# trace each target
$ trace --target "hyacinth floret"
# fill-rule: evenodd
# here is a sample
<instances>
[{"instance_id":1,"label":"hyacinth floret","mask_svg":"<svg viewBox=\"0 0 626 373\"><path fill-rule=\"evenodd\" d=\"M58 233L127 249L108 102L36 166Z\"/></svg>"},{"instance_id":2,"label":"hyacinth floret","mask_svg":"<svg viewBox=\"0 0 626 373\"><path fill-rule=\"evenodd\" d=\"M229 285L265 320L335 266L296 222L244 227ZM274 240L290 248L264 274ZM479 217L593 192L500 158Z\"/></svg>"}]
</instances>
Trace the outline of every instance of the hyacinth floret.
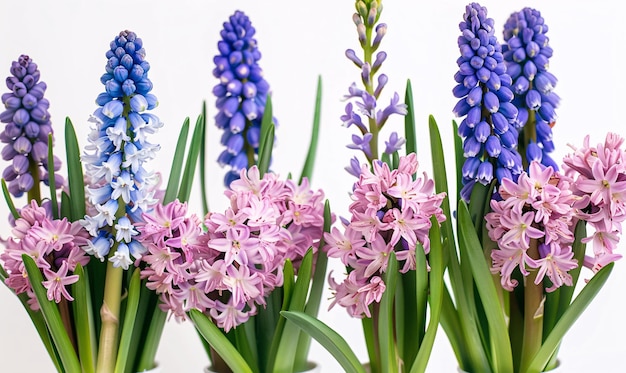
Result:
<instances>
[{"instance_id":1,"label":"hyacinth floret","mask_svg":"<svg viewBox=\"0 0 626 373\"><path fill-rule=\"evenodd\" d=\"M620 254L614 252L618 245L623 223L626 219L626 152L623 148L624 138L616 133L608 133L604 142L592 147L590 143L590 137L586 136L582 147L578 148L573 147L574 152L565 156L563 162L563 169L566 174L573 178L572 189L573 193L584 201L577 210L578 217L586 222L592 229L592 234L581 241L585 243L591 242L594 256L585 256L584 265L596 272L609 263L621 258Z\"/></svg>"},{"instance_id":2,"label":"hyacinth floret","mask_svg":"<svg viewBox=\"0 0 626 373\"><path fill-rule=\"evenodd\" d=\"M39 200L39 181L49 185L48 167L52 166L55 171L60 170L61 162L55 155L51 166L48 161L48 138L53 132L48 110L49 102L44 96L47 87L46 83L40 80L40 72L36 63L27 55L21 55L17 61L13 61L10 70L11 75L6 79L6 85L10 92L2 94L1 98L5 109L0 115L0 122L7 124L0 134L0 141L5 144L2 150L2 159L12 163L2 172L2 178L8 182L8 191L17 198L31 191L38 191L29 197ZM54 184L56 188L61 188L63 184L63 178L55 173L55 179Z\"/></svg>"},{"instance_id":3,"label":"hyacinth floret","mask_svg":"<svg viewBox=\"0 0 626 373\"><path fill-rule=\"evenodd\" d=\"M446 219L440 206L446 193L434 194L434 182L424 173L423 177L417 176L418 162L414 152L406 156L399 157L399 167L391 171L387 163L375 161L372 170L366 164L362 166L359 179L354 186L350 208L351 220L344 222L343 231L334 227L330 233L323 234L326 244L325 249L329 257L339 258L348 269L349 273L342 283L337 283L330 274L329 281L334 297L331 308L336 304L346 308L352 317L371 317L369 305L380 300L385 290L383 278L388 262L388 256L393 250L401 266L400 272L405 273L416 268L416 252L418 248L427 254L430 250L429 231L432 225L432 216L439 224Z\"/></svg>"},{"instance_id":4,"label":"hyacinth floret","mask_svg":"<svg viewBox=\"0 0 626 373\"><path fill-rule=\"evenodd\" d=\"M260 139L261 122L264 114L267 97L270 92L269 83L263 78L263 72L259 64L261 57L255 37L256 31L247 15L240 11L236 11L223 25L223 29L220 33L222 39L218 43L219 54L214 57L215 68L213 70L214 77L218 78L219 82L213 89L213 93L217 97L216 106L219 111L215 118L217 127L224 131L220 141L227 148L218 156L218 162L222 165L230 168L224 179L226 187L239 177L240 171L256 163Z\"/></svg>"},{"instance_id":5,"label":"hyacinth floret","mask_svg":"<svg viewBox=\"0 0 626 373\"><path fill-rule=\"evenodd\" d=\"M557 165L549 155L555 148L552 139L552 128L556 119L555 109L559 106L560 98L554 91L557 81L556 77L548 71L549 59L554 52L549 45L549 39L546 35L549 29L539 11L526 7L520 11L511 14L504 26L504 42L502 49L508 73L513 80L512 88L515 95L513 102L520 111L515 127L520 131L520 148L525 147L525 156L528 163L534 160L557 169ZM519 130L524 127L523 131Z\"/></svg>"},{"instance_id":6,"label":"hyacinth floret","mask_svg":"<svg viewBox=\"0 0 626 373\"><path fill-rule=\"evenodd\" d=\"M488 18L486 8L476 3L467 4L463 20L459 25L462 34L458 39L458 44L461 55L457 61L459 70L454 77L457 84L453 90L454 96L460 99L452 111L458 118L463 117L458 130L459 134L463 139L463 150L466 160L463 166L463 188L460 195L467 202L474 185L478 182L484 185L489 184L495 176L500 183L504 178L513 179L522 172L522 161L517 149L518 130L514 125L519 112L512 103L513 95L511 87L512 81L506 70L501 47L495 35L493 18Z\"/></svg>"},{"instance_id":7,"label":"hyacinth floret","mask_svg":"<svg viewBox=\"0 0 626 373\"><path fill-rule=\"evenodd\" d=\"M34 199L31 202L19 211L20 217L16 219L10 236L5 242L5 250L0 255L0 262L8 274L5 284L18 294L25 293L29 297L28 304L31 309L38 310L39 306L22 258L24 254L31 256L44 276L43 286L47 291L47 299L58 303L63 300L72 301L73 298L66 287L78 280L78 276L67 272L73 272L78 264L85 266L91 258L83 251L82 246L87 246L89 241L89 235L79 222L69 222L66 218L60 219L52 219L51 203L47 201L40 206Z\"/></svg>"},{"instance_id":8,"label":"hyacinth floret","mask_svg":"<svg viewBox=\"0 0 626 373\"><path fill-rule=\"evenodd\" d=\"M148 77L150 66L146 60L142 40L132 31L123 31L110 43L110 50L106 52L107 61L105 74L100 78L106 90L97 97L96 102L99 106L91 118L92 126L83 160L90 183L88 187L89 199L92 206L82 222L93 238L86 250L101 260L107 257L117 266L126 269L132 263L131 256L138 260L145 250L136 241L137 230L133 227L141 218L142 213L150 211L158 201L154 195L159 178L144 168L144 163L153 158L159 146L148 142L147 138L163 125L156 115L146 112L158 106L157 98L151 93L152 83ZM115 252L110 253L110 247L115 247Z\"/></svg>"},{"instance_id":9,"label":"hyacinth floret","mask_svg":"<svg viewBox=\"0 0 626 373\"><path fill-rule=\"evenodd\" d=\"M356 27L360 44L363 50L363 58L359 57L353 49L346 49L345 56L360 69L363 88L360 88L353 82L344 98L347 102L345 109L345 114L340 117L342 124L347 127L353 126L357 128L360 133L352 135L352 142L346 147L361 151L370 163L379 157L378 141L380 131L391 115L407 115L407 106L401 102L398 93L394 93L388 105L381 108L380 102L383 89L388 81L388 76L383 73L376 75L387 57L386 51L379 51L374 55L387 31L387 25L383 23L377 23L382 11L382 5L376 1L357 1L353 21ZM401 148L406 141L394 131L390 135L389 140L385 142L384 154L391 155ZM347 168L348 172L356 176L360 172L353 172L351 166Z\"/></svg>"},{"instance_id":10,"label":"hyacinth floret","mask_svg":"<svg viewBox=\"0 0 626 373\"><path fill-rule=\"evenodd\" d=\"M160 294L162 310L171 312L178 320L185 319L187 310L197 309L207 314L221 328L227 332L244 322L256 313L258 306L265 306L265 299L276 287L283 286L282 270L286 259L291 260L297 272L299 264L309 248L316 249L323 234L324 193L320 190L313 191L305 178L300 185L291 180L282 181L276 174L267 173L261 178L258 167L254 166L247 170L242 170L239 177L225 193L231 204L224 212L209 212L202 221L194 215L187 216L187 205L176 201L163 206L158 206L149 214L144 214L144 221L141 225L139 240L148 250L142 259L146 264L141 276L147 279L147 286ZM203 231L202 224L208 229Z\"/></svg>"}]
</instances>

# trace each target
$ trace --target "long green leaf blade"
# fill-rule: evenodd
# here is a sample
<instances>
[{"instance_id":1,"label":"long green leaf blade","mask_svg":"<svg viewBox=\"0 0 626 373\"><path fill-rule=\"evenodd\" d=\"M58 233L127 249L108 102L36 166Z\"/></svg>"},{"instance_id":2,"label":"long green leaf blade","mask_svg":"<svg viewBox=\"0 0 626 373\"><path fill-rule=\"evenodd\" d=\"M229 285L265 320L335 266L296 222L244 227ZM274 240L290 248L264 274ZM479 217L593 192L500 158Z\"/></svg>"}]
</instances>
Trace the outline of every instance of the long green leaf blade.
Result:
<instances>
[{"instance_id":1,"label":"long green leaf blade","mask_svg":"<svg viewBox=\"0 0 626 373\"><path fill-rule=\"evenodd\" d=\"M216 352L234 372L243 373L251 373L253 372L236 348L213 322L207 318L208 317L198 310L193 309L189 311L189 315L196 328L202 336L211 346Z\"/></svg>"},{"instance_id":2,"label":"long green leaf blade","mask_svg":"<svg viewBox=\"0 0 626 373\"><path fill-rule=\"evenodd\" d=\"M187 116L182 126L179 135L171 167L163 203L166 204L173 201L177 195L180 183L180 176L182 172L186 146L190 124L190 120Z\"/></svg>"},{"instance_id":3,"label":"long green leaf blade","mask_svg":"<svg viewBox=\"0 0 626 373\"><path fill-rule=\"evenodd\" d=\"M133 361L128 361L130 347L138 308L141 289L140 284L140 269L136 268L132 275L128 290L128 296L126 304L125 315L122 325L122 329L119 344L116 364L115 367L115 373L124 373L127 369L128 364L133 364Z\"/></svg>"},{"instance_id":4,"label":"long green leaf blade","mask_svg":"<svg viewBox=\"0 0 626 373\"><path fill-rule=\"evenodd\" d=\"M5 179L2 179L1 182L3 195L7 204L8 207L11 214L14 219L18 219L20 216L16 209L11 196L8 190L8 188Z\"/></svg>"},{"instance_id":5,"label":"long green leaf blade","mask_svg":"<svg viewBox=\"0 0 626 373\"><path fill-rule=\"evenodd\" d=\"M380 303L380 310L378 330L380 351L381 351L381 367L384 372L398 372L398 366L396 346L394 339L394 330L395 328L393 320L396 286L398 277L398 264L394 250L389 255L387 268L385 274L385 282L386 288ZM402 327L400 324L398 327Z\"/></svg>"},{"instance_id":6,"label":"long green leaf blade","mask_svg":"<svg viewBox=\"0 0 626 373\"><path fill-rule=\"evenodd\" d=\"M261 122L260 137L260 141L259 145L258 154L257 166L261 169L260 165L260 161L262 157L268 156L268 150L270 155L273 144L273 135L272 138L272 143L266 143L266 138L267 138L269 129L274 126L273 123L273 107L271 95L267 95L266 102ZM265 173L266 170L261 172L261 177Z\"/></svg>"},{"instance_id":7,"label":"long green leaf blade","mask_svg":"<svg viewBox=\"0 0 626 373\"><path fill-rule=\"evenodd\" d=\"M65 372L81 372L81 367L79 361L67 332L63 324L57 304L48 300L46 290L42 284L43 277L33 258L24 253L22 257L30 282L49 330L62 362Z\"/></svg>"},{"instance_id":8,"label":"long green leaf blade","mask_svg":"<svg viewBox=\"0 0 626 373\"><path fill-rule=\"evenodd\" d=\"M314 114L312 132L306 159L300 177L300 184L305 177L311 180L315 162L318 143L321 115L322 89L322 80L321 76L318 76Z\"/></svg>"},{"instance_id":9,"label":"long green leaf blade","mask_svg":"<svg viewBox=\"0 0 626 373\"><path fill-rule=\"evenodd\" d=\"M52 215L54 219L58 219L59 217L57 194L56 190L55 173L54 167L48 167L48 173L49 187L51 207L52 211ZM54 164L53 145L53 137L51 132L48 136L48 164L50 165Z\"/></svg>"},{"instance_id":10,"label":"long green leaf blade","mask_svg":"<svg viewBox=\"0 0 626 373\"><path fill-rule=\"evenodd\" d=\"M74 128L70 119L66 117L65 128L65 136L68 179L70 202L70 220L75 221L84 218L86 213L85 204L85 186L78 142Z\"/></svg>"},{"instance_id":11,"label":"long green leaf blade","mask_svg":"<svg viewBox=\"0 0 626 373\"><path fill-rule=\"evenodd\" d=\"M96 360L96 338L94 326L88 273L84 271L83 267L77 263L74 274L79 276L79 280L72 285L72 293L74 297L74 301L72 302L74 314L74 322L76 329L76 335L80 362L84 373L95 372Z\"/></svg>"},{"instance_id":12,"label":"long green leaf blade","mask_svg":"<svg viewBox=\"0 0 626 373\"><path fill-rule=\"evenodd\" d=\"M270 123L268 127L267 131L261 142L264 146L263 147L264 150L259 152L258 164L258 168L261 176L268 172L271 161L271 157L274 139L275 133L275 129L274 124Z\"/></svg>"},{"instance_id":13,"label":"long green leaf blade","mask_svg":"<svg viewBox=\"0 0 626 373\"><path fill-rule=\"evenodd\" d=\"M311 336L331 354L342 367L346 373L365 373L365 370L355 354L343 337L321 321L302 312L285 311L281 311L281 315L299 327Z\"/></svg>"},{"instance_id":14,"label":"long green leaf blade","mask_svg":"<svg viewBox=\"0 0 626 373\"><path fill-rule=\"evenodd\" d=\"M200 148L202 144L204 121L201 114L197 119L186 160L184 172L182 176L178 197L179 201L184 202L188 201L191 191L194 179L194 176Z\"/></svg>"},{"instance_id":15,"label":"long green leaf blade","mask_svg":"<svg viewBox=\"0 0 626 373\"><path fill-rule=\"evenodd\" d=\"M407 106L407 113L404 118L404 127L406 143L405 142L406 154L417 153L415 121L414 104L413 98L412 87L410 79L408 79L406 85L405 93L405 97L404 101Z\"/></svg>"},{"instance_id":16,"label":"long green leaf blade","mask_svg":"<svg viewBox=\"0 0 626 373\"><path fill-rule=\"evenodd\" d=\"M143 341L144 344L141 349L141 355L138 361L138 371L153 369L155 364L155 358L167 316L167 313L162 311L159 307L155 307L153 312L145 339Z\"/></svg>"},{"instance_id":17,"label":"long green leaf blade","mask_svg":"<svg viewBox=\"0 0 626 373\"><path fill-rule=\"evenodd\" d=\"M202 113L201 113L203 122L202 129L202 139L200 147L200 185L201 191L202 205L203 217L209 212L208 195L208 189L206 183L206 137L208 132L207 129L207 120L206 99L202 106Z\"/></svg>"},{"instance_id":18,"label":"long green leaf blade","mask_svg":"<svg viewBox=\"0 0 626 373\"><path fill-rule=\"evenodd\" d=\"M580 292L555 325L548 337L545 340L529 366L528 372L539 372L543 370L566 333L581 315L595 297L606 282L613 268L614 263L609 263L592 277Z\"/></svg>"}]
</instances>

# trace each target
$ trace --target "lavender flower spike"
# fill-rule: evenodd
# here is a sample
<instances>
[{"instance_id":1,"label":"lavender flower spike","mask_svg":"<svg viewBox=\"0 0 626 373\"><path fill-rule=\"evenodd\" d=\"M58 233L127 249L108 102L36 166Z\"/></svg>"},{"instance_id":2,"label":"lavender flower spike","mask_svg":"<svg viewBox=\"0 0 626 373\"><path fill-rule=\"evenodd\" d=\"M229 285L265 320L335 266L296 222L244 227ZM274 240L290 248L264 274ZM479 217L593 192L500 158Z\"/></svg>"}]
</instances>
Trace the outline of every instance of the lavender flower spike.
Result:
<instances>
[{"instance_id":1,"label":"lavender flower spike","mask_svg":"<svg viewBox=\"0 0 626 373\"><path fill-rule=\"evenodd\" d=\"M518 132L514 125L518 115L518 110L511 102L513 95L510 76L506 72L506 68L500 46L494 34L494 20L487 17L487 9L476 3L471 3L467 7L462 21L459 26L462 35L457 39L461 56L457 61L459 69L454 78L457 84L453 91L454 96L460 99L453 110L457 117L464 117L459 126L459 134L463 139L463 148L466 161L463 167L463 188L461 192L462 198L467 201L476 182L486 185L492 181L494 176L500 181L504 178L513 179L522 172L521 155L516 151Z\"/></svg>"},{"instance_id":2,"label":"lavender flower spike","mask_svg":"<svg viewBox=\"0 0 626 373\"><path fill-rule=\"evenodd\" d=\"M155 133L162 124L156 116L147 112L157 106L157 98L151 93L152 83L148 78L149 65L145 58L142 40L132 31L122 31L114 40L106 54L108 61L106 65L106 73L100 78L106 90L97 97L96 102L99 106L91 119L93 123L86 152L83 158L87 174L92 183L88 189L90 200L94 207L91 214L86 216L82 223L93 237L93 248L89 252L103 261L107 256L114 266L127 269L132 262L130 255L137 259L141 256L142 250L128 250L129 247L137 248L135 225L143 212L149 212L158 201L154 197L154 191L157 179L144 168L144 163L152 158L160 146L148 143L147 136ZM110 242L116 251L110 254L110 247L103 247L102 242Z\"/></svg>"},{"instance_id":3,"label":"lavender flower spike","mask_svg":"<svg viewBox=\"0 0 626 373\"><path fill-rule=\"evenodd\" d=\"M48 110L49 106L49 101L43 97L47 86L43 81L39 81L40 75L37 65L26 55L21 55L18 60L13 62L10 70L11 74L6 80L7 88L11 91L2 95L2 101L6 110L0 114L0 122L7 124L0 134L0 141L5 144L2 150L2 158L12 163L3 171L2 176L8 183L8 189L13 196L18 197L29 192L29 199L40 199L38 182L42 181L49 186L48 163L48 136L53 133ZM63 184L63 178L55 173L55 187L60 188ZM57 172L60 168L60 161L56 156L52 167Z\"/></svg>"},{"instance_id":4,"label":"lavender flower spike","mask_svg":"<svg viewBox=\"0 0 626 373\"><path fill-rule=\"evenodd\" d=\"M216 66L213 71L213 75L219 79L219 83L213 89L213 93L217 97L216 106L219 111L215 118L217 127L224 130L221 140L222 145L227 147L218 158L218 162L223 166L227 165L231 168L225 176L224 182L227 187L233 181L239 178L240 170L250 167L256 163L260 139L260 129L267 97L270 92L270 88L258 63L262 55L257 47L257 42L254 36L256 32L249 19L242 11L236 11L223 25L223 29L220 33L222 40L218 42L219 54L213 58Z\"/></svg>"},{"instance_id":5,"label":"lavender flower spike","mask_svg":"<svg viewBox=\"0 0 626 373\"><path fill-rule=\"evenodd\" d=\"M526 147L527 165L536 159L546 166L557 166L548 154L554 150L551 128L556 119L555 110L559 103L560 98L553 90L557 82L556 77L548 71L548 61L553 52L546 35L548 28L539 11L528 7L512 14L504 25L504 39L506 43L502 46L503 54L507 67L507 71L513 80L513 91L515 95L513 103L521 111L516 124L517 129L524 127L520 134L520 147Z\"/></svg>"}]
</instances>

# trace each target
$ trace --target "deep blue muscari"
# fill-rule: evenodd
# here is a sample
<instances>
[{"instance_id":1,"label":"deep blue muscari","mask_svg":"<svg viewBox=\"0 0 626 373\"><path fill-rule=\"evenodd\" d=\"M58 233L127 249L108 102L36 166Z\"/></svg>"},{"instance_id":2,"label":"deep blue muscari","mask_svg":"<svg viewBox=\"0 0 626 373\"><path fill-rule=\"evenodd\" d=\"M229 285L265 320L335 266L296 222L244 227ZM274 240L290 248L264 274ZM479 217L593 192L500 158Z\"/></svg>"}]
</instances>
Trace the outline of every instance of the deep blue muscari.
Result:
<instances>
[{"instance_id":1,"label":"deep blue muscari","mask_svg":"<svg viewBox=\"0 0 626 373\"><path fill-rule=\"evenodd\" d=\"M453 111L457 117L464 117L459 125L459 134L463 139L463 150L466 160L462 168L463 183L464 187L461 191L462 198L467 201L476 182L486 185L492 182L494 175L500 182L504 177L514 179L522 170L522 160L517 150L518 130L515 125L518 114L517 108L512 104L513 94L511 87L512 81L506 70L501 47L494 34L494 20L487 17L487 9L476 3L467 4L463 20L459 25L462 35L457 39L461 56L457 61L460 70L453 76L458 84L453 90L454 97L460 98Z\"/></svg>"},{"instance_id":2,"label":"deep blue muscari","mask_svg":"<svg viewBox=\"0 0 626 373\"><path fill-rule=\"evenodd\" d=\"M88 139L90 144L86 148L87 152L83 157L87 175L92 179L88 191L94 212L84 217L83 224L94 238L87 251L102 260L108 256L112 263L125 269L133 262L130 257L139 258L145 249L133 237L138 234L133 225L141 220L141 212L149 212L158 201L154 196L158 177L144 168L144 163L153 158L160 146L147 142L147 136L155 133L162 124L156 115L145 112L157 106L157 98L151 93L152 83L148 77L150 66L146 60L142 41L133 31L122 31L111 43L107 55L106 73L100 79L106 90L95 99L100 108L95 111L91 120L94 124ZM109 256L110 247L115 247L116 251Z\"/></svg>"},{"instance_id":3,"label":"deep blue muscari","mask_svg":"<svg viewBox=\"0 0 626 373\"><path fill-rule=\"evenodd\" d=\"M227 148L217 157L220 165L230 167L224 179L225 186L229 186L231 182L239 178L240 170L252 166L251 162L257 162L261 124L268 94L270 90L269 85L263 76L263 72L258 62L262 58L257 46L257 42L254 36L256 32L249 19L242 11L236 11L223 26L220 35L222 39L218 43L219 54L214 57L215 67L212 74L219 79L219 83L213 88L213 93L217 97L216 106L219 111L215 118L217 127L224 130L220 143Z\"/></svg>"},{"instance_id":4,"label":"deep blue muscari","mask_svg":"<svg viewBox=\"0 0 626 373\"><path fill-rule=\"evenodd\" d=\"M2 176L8 183L9 192L15 197L19 197L33 188L36 182L42 181L49 186L48 163L48 136L53 133L48 109L49 102L44 96L47 86L40 78L40 72L37 65L26 55L21 55L17 61L13 61L10 70L11 75L6 79L6 84L10 92L4 93L1 98L6 110L0 113L0 122L7 124L0 134L0 141L5 144L1 152L3 160L12 162L3 172ZM60 188L63 184L63 178L55 172L55 187ZM57 172L60 168L60 161L55 155L53 169ZM34 176L31 172L38 172Z\"/></svg>"},{"instance_id":5,"label":"deep blue muscari","mask_svg":"<svg viewBox=\"0 0 626 373\"><path fill-rule=\"evenodd\" d=\"M549 59L553 53L546 35L548 28L539 11L527 7L518 12L512 13L504 26L504 39L506 43L502 46L503 54L507 67L507 71L513 80L512 88L515 95L513 102L520 111L517 127L526 126L519 141L526 149L526 158L529 165L531 161L539 161L543 164L558 169L558 165L551 158L548 154L554 150L551 126L556 120L555 108L559 105L560 97L552 91L557 83L556 77L548 71Z\"/></svg>"}]
</instances>

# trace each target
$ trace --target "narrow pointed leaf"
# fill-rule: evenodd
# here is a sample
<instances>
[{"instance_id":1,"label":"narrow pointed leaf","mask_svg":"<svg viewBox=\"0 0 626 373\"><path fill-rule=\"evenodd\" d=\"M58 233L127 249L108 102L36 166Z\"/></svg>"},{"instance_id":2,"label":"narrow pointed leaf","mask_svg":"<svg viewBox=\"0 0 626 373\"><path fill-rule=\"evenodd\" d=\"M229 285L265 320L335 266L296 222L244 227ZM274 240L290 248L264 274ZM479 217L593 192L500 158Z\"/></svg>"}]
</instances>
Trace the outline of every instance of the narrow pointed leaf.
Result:
<instances>
[{"instance_id":1,"label":"narrow pointed leaf","mask_svg":"<svg viewBox=\"0 0 626 373\"><path fill-rule=\"evenodd\" d=\"M365 370L357 357L344 338L335 331L321 321L302 312L285 311L281 311L281 315L299 327L311 336L331 354L342 367L346 373L365 373Z\"/></svg>"},{"instance_id":2,"label":"narrow pointed leaf","mask_svg":"<svg viewBox=\"0 0 626 373\"><path fill-rule=\"evenodd\" d=\"M206 101L203 101L202 110L202 114L201 112L203 122L202 129L202 139L200 147L200 185L201 191L202 205L203 217L209 212L208 197L208 189L206 183L206 137L208 132L207 129L207 118Z\"/></svg>"},{"instance_id":3,"label":"narrow pointed leaf","mask_svg":"<svg viewBox=\"0 0 626 373\"><path fill-rule=\"evenodd\" d=\"M40 308L60 357L65 371L70 372L81 372L81 367L68 334L63 324L57 304L47 299L47 292L42 284L43 277L33 258L23 253L22 257L31 285L39 303Z\"/></svg>"},{"instance_id":4,"label":"narrow pointed leaf","mask_svg":"<svg viewBox=\"0 0 626 373\"><path fill-rule=\"evenodd\" d=\"M221 331L208 317L198 310L193 309L189 311L189 315L195 326L198 331L202 336L225 362L230 367L233 372L244 373L251 373L253 372L236 348Z\"/></svg>"},{"instance_id":5,"label":"narrow pointed leaf","mask_svg":"<svg viewBox=\"0 0 626 373\"><path fill-rule=\"evenodd\" d=\"M8 188L5 179L1 180L3 195L4 197L8 207L11 214L14 219L18 219L20 216L16 209L11 196L8 190Z\"/></svg>"},{"instance_id":6,"label":"narrow pointed leaf","mask_svg":"<svg viewBox=\"0 0 626 373\"><path fill-rule=\"evenodd\" d=\"M79 275L79 280L72 285L72 293L74 297L74 301L72 302L74 314L74 320L79 357L80 362L84 373L95 372L97 345L93 317L88 273L86 273L81 265L77 264L73 274Z\"/></svg>"},{"instance_id":7,"label":"narrow pointed leaf","mask_svg":"<svg viewBox=\"0 0 626 373\"><path fill-rule=\"evenodd\" d=\"M149 370L154 368L155 364L155 358L161 337L167 317L167 313L162 311L159 307L155 307L146 336L144 339L144 344L141 349L142 353L138 361L138 371Z\"/></svg>"},{"instance_id":8,"label":"narrow pointed leaf","mask_svg":"<svg viewBox=\"0 0 626 373\"><path fill-rule=\"evenodd\" d=\"M180 176L182 172L186 146L190 124L190 120L187 116L182 126L179 135L173 159L165 194L163 201L163 205L173 201L176 197L180 183Z\"/></svg>"},{"instance_id":9,"label":"narrow pointed leaf","mask_svg":"<svg viewBox=\"0 0 626 373\"><path fill-rule=\"evenodd\" d=\"M389 255L387 268L384 277L386 288L380 303L380 310L378 330L380 351L381 351L381 366L383 371L388 372L398 372L398 366L396 346L394 338L394 331L393 312L395 294L398 275L398 263L394 252L392 251Z\"/></svg>"},{"instance_id":10,"label":"narrow pointed leaf","mask_svg":"<svg viewBox=\"0 0 626 373\"><path fill-rule=\"evenodd\" d=\"M70 119L66 117L65 130L65 137L68 179L70 202L70 221L76 221L84 218L86 213L85 206L85 186L79 147L75 131Z\"/></svg>"},{"instance_id":11,"label":"narrow pointed leaf","mask_svg":"<svg viewBox=\"0 0 626 373\"><path fill-rule=\"evenodd\" d=\"M412 88L410 80L407 80L405 94L405 99L404 101L407 106L407 113L404 118L404 127L406 143L405 144L407 154L413 153L417 153L416 137L414 108Z\"/></svg>"},{"instance_id":12,"label":"narrow pointed leaf","mask_svg":"<svg viewBox=\"0 0 626 373\"><path fill-rule=\"evenodd\" d=\"M55 172L54 167L48 167L48 175L50 196L52 215L54 219L59 219L58 203L57 198L55 176ZM53 147L53 143L52 132L48 136L48 164L53 166L54 162Z\"/></svg>"},{"instance_id":13,"label":"narrow pointed leaf","mask_svg":"<svg viewBox=\"0 0 626 373\"><path fill-rule=\"evenodd\" d=\"M268 142L267 140L268 134L270 127L274 127L273 120L273 107L272 102L271 95L268 95L267 97L263 115L261 122L260 139L258 153L258 157L257 166L261 169L260 165L262 157L266 157L269 159L271 156L271 150L273 146L273 136L271 136L272 140ZM261 171L261 176L268 170L266 169ZM267 164L269 166L269 160Z\"/></svg>"},{"instance_id":14,"label":"narrow pointed leaf","mask_svg":"<svg viewBox=\"0 0 626 373\"><path fill-rule=\"evenodd\" d=\"M261 176L268 172L271 161L271 157L274 139L275 133L275 128L273 124L269 122L268 128L265 135L262 139L261 144L263 144L263 151L259 152L258 164L258 168Z\"/></svg>"},{"instance_id":15,"label":"narrow pointed leaf","mask_svg":"<svg viewBox=\"0 0 626 373\"><path fill-rule=\"evenodd\" d=\"M322 79L319 75L317 84L315 105L313 123L312 132L306 159L300 177L300 184L304 177L311 179L315 163L317 150L321 115L322 89Z\"/></svg>"},{"instance_id":16,"label":"narrow pointed leaf","mask_svg":"<svg viewBox=\"0 0 626 373\"><path fill-rule=\"evenodd\" d=\"M178 196L179 201L184 202L188 201L193 183L196 166L202 142L203 126L204 122L201 114L197 119L189 149L180 185Z\"/></svg>"},{"instance_id":17,"label":"narrow pointed leaf","mask_svg":"<svg viewBox=\"0 0 626 373\"><path fill-rule=\"evenodd\" d=\"M115 373L124 373L127 369L128 364L133 365L133 361L128 360L131 343L138 309L141 289L140 286L140 269L136 268L133 272L128 290L128 297L126 303L125 314L122 326L116 363L115 368Z\"/></svg>"}]
</instances>

